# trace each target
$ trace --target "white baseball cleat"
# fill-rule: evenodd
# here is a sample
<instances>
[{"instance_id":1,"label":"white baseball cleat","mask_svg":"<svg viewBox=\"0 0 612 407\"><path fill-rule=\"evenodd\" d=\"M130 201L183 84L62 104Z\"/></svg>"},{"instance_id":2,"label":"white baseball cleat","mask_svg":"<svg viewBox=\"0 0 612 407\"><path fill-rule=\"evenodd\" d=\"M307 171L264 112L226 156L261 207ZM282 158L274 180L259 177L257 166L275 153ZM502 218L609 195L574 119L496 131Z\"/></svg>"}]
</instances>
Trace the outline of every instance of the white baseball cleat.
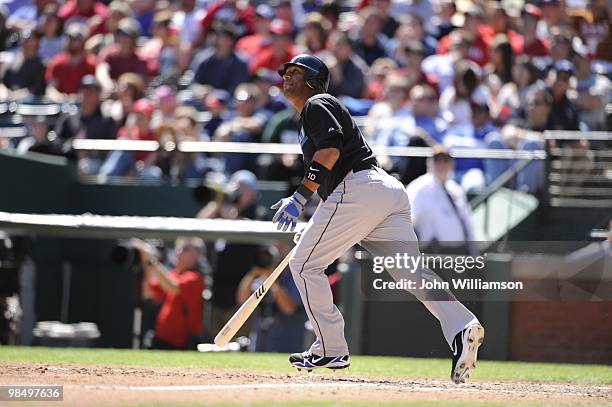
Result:
<instances>
[{"instance_id":1,"label":"white baseball cleat","mask_svg":"<svg viewBox=\"0 0 612 407\"><path fill-rule=\"evenodd\" d=\"M470 377L472 372L476 367L478 349L484 340L484 328L479 323L468 327L459 332L455 337L452 344L453 356L451 375L451 380L457 384L464 383Z\"/></svg>"}]
</instances>

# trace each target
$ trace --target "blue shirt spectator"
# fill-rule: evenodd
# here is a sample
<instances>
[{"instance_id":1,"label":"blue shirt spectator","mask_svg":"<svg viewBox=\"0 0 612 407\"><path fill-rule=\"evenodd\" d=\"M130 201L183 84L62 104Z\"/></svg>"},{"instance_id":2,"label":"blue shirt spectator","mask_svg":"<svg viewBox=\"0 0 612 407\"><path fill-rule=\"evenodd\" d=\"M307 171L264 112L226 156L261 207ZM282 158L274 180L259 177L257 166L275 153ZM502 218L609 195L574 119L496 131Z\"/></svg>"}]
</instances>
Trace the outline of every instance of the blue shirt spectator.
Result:
<instances>
[{"instance_id":1,"label":"blue shirt spectator","mask_svg":"<svg viewBox=\"0 0 612 407\"><path fill-rule=\"evenodd\" d=\"M361 57L368 65L372 65L375 60L386 56L386 45L388 38L382 33L382 29L384 18L380 10L372 7L367 7L360 13L363 23L353 40L355 53Z\"/></svg>"},{"instance_id":2,"label":"blue shirt spectator","mask_svg":"<svg viewBox=\"0 0 612 407\"><path fill-rule=\"evenodd\" d=\"M247 67L247 63L243 58L233 51L234 44L236 37L235 30L230 23L220 23L215 25L215 30L217 34L215 41L214 48L209 48L201 52L196 58L193 64L194 77L193 81L197 83L210 85L218 89L224 89L232 93L240 83L247 82L249 78Z\"/></svg>"}]
</instances>

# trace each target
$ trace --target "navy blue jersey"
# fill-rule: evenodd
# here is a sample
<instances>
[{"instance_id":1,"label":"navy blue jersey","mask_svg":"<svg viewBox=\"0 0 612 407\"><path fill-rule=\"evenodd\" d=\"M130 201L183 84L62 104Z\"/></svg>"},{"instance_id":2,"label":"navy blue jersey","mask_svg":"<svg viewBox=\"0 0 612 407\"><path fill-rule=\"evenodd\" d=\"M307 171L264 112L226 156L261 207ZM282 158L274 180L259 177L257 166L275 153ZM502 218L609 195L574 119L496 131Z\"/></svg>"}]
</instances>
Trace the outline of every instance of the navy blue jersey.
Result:
<instances>
[{"instance_id":1,"label":"navy blue jersey","mask_svg":"<svg viewBox=\"0 0 612 407\"><path fill-rule=\"evenodd\" d=\"M366 141L357 125L344 105L336 98L329 94L317 94L307 100L302 110L299 123L300 130L298 135L303 154L305 171L310 164L316 151L325 148L336 148L340 150L340 156L331 171L331 175L325 183L321 184L317 192L324 201L351 170L355 172L379 166L372 150Z\"/></svg>"}]
</instances>

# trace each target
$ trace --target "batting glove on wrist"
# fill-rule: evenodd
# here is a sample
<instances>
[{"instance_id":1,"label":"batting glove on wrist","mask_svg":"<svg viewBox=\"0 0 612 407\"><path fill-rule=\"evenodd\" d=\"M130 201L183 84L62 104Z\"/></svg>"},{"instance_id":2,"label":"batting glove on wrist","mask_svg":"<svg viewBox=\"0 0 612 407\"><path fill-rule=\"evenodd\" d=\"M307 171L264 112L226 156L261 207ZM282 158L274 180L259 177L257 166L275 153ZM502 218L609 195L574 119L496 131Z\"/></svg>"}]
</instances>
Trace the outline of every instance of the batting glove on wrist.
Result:
<instances>
[{"instance_id":1,"label":"batting glove on wrist","mask_svg":"<svg viewBox=\"0 0 612 407\"><path fill-rule=\"evenodd\" d=\"M277 210L272 220L273 223L278 222L277 228L278 230L287 231L285 230L293 231L297 223L297 219L303 211L307 201L305 197L296 191L291 197L285 198L282 199L272 206L271 209L275 209Z\"/></svg>"}]
</instances>

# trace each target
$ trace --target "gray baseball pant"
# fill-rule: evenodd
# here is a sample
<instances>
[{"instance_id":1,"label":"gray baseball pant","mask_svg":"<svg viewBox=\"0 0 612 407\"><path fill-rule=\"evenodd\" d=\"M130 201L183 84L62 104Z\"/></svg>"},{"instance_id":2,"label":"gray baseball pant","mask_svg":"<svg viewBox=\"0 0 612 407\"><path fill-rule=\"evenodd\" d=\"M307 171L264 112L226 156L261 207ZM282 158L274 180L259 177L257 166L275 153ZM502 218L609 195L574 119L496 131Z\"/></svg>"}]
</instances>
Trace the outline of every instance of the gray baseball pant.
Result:
<instances>
[{"instance_id":1,"label":"gray baseball pant","mask_svg":"<svg viewBox=\"0 0 612 407\"><path fill-rule=\"evenodd\" d=\"M313 354L320 356L336 356L349 354L348 346L344 337L344 320L339 310L333 303L332 291L324 271L330 264L353 246L358 243L374 256L393 256L397 253L419 256L418 241L411 222L410 207L407 192L401 183L381 169L371 169L348 174L327 199L319 207L303 231L290 263L292 275L317 338L310 349ZM428 298L428 293L423 290L411 291L440 322L444 336L450 347L456 334L467 326L477 323L478 319L449 292L443 292L444 298ZM416 279L440 279L435 273L426 269L419 269L412 275ZM386 269L396 281L406 277L406 270Z\"/></svg>"}]
</instances>

